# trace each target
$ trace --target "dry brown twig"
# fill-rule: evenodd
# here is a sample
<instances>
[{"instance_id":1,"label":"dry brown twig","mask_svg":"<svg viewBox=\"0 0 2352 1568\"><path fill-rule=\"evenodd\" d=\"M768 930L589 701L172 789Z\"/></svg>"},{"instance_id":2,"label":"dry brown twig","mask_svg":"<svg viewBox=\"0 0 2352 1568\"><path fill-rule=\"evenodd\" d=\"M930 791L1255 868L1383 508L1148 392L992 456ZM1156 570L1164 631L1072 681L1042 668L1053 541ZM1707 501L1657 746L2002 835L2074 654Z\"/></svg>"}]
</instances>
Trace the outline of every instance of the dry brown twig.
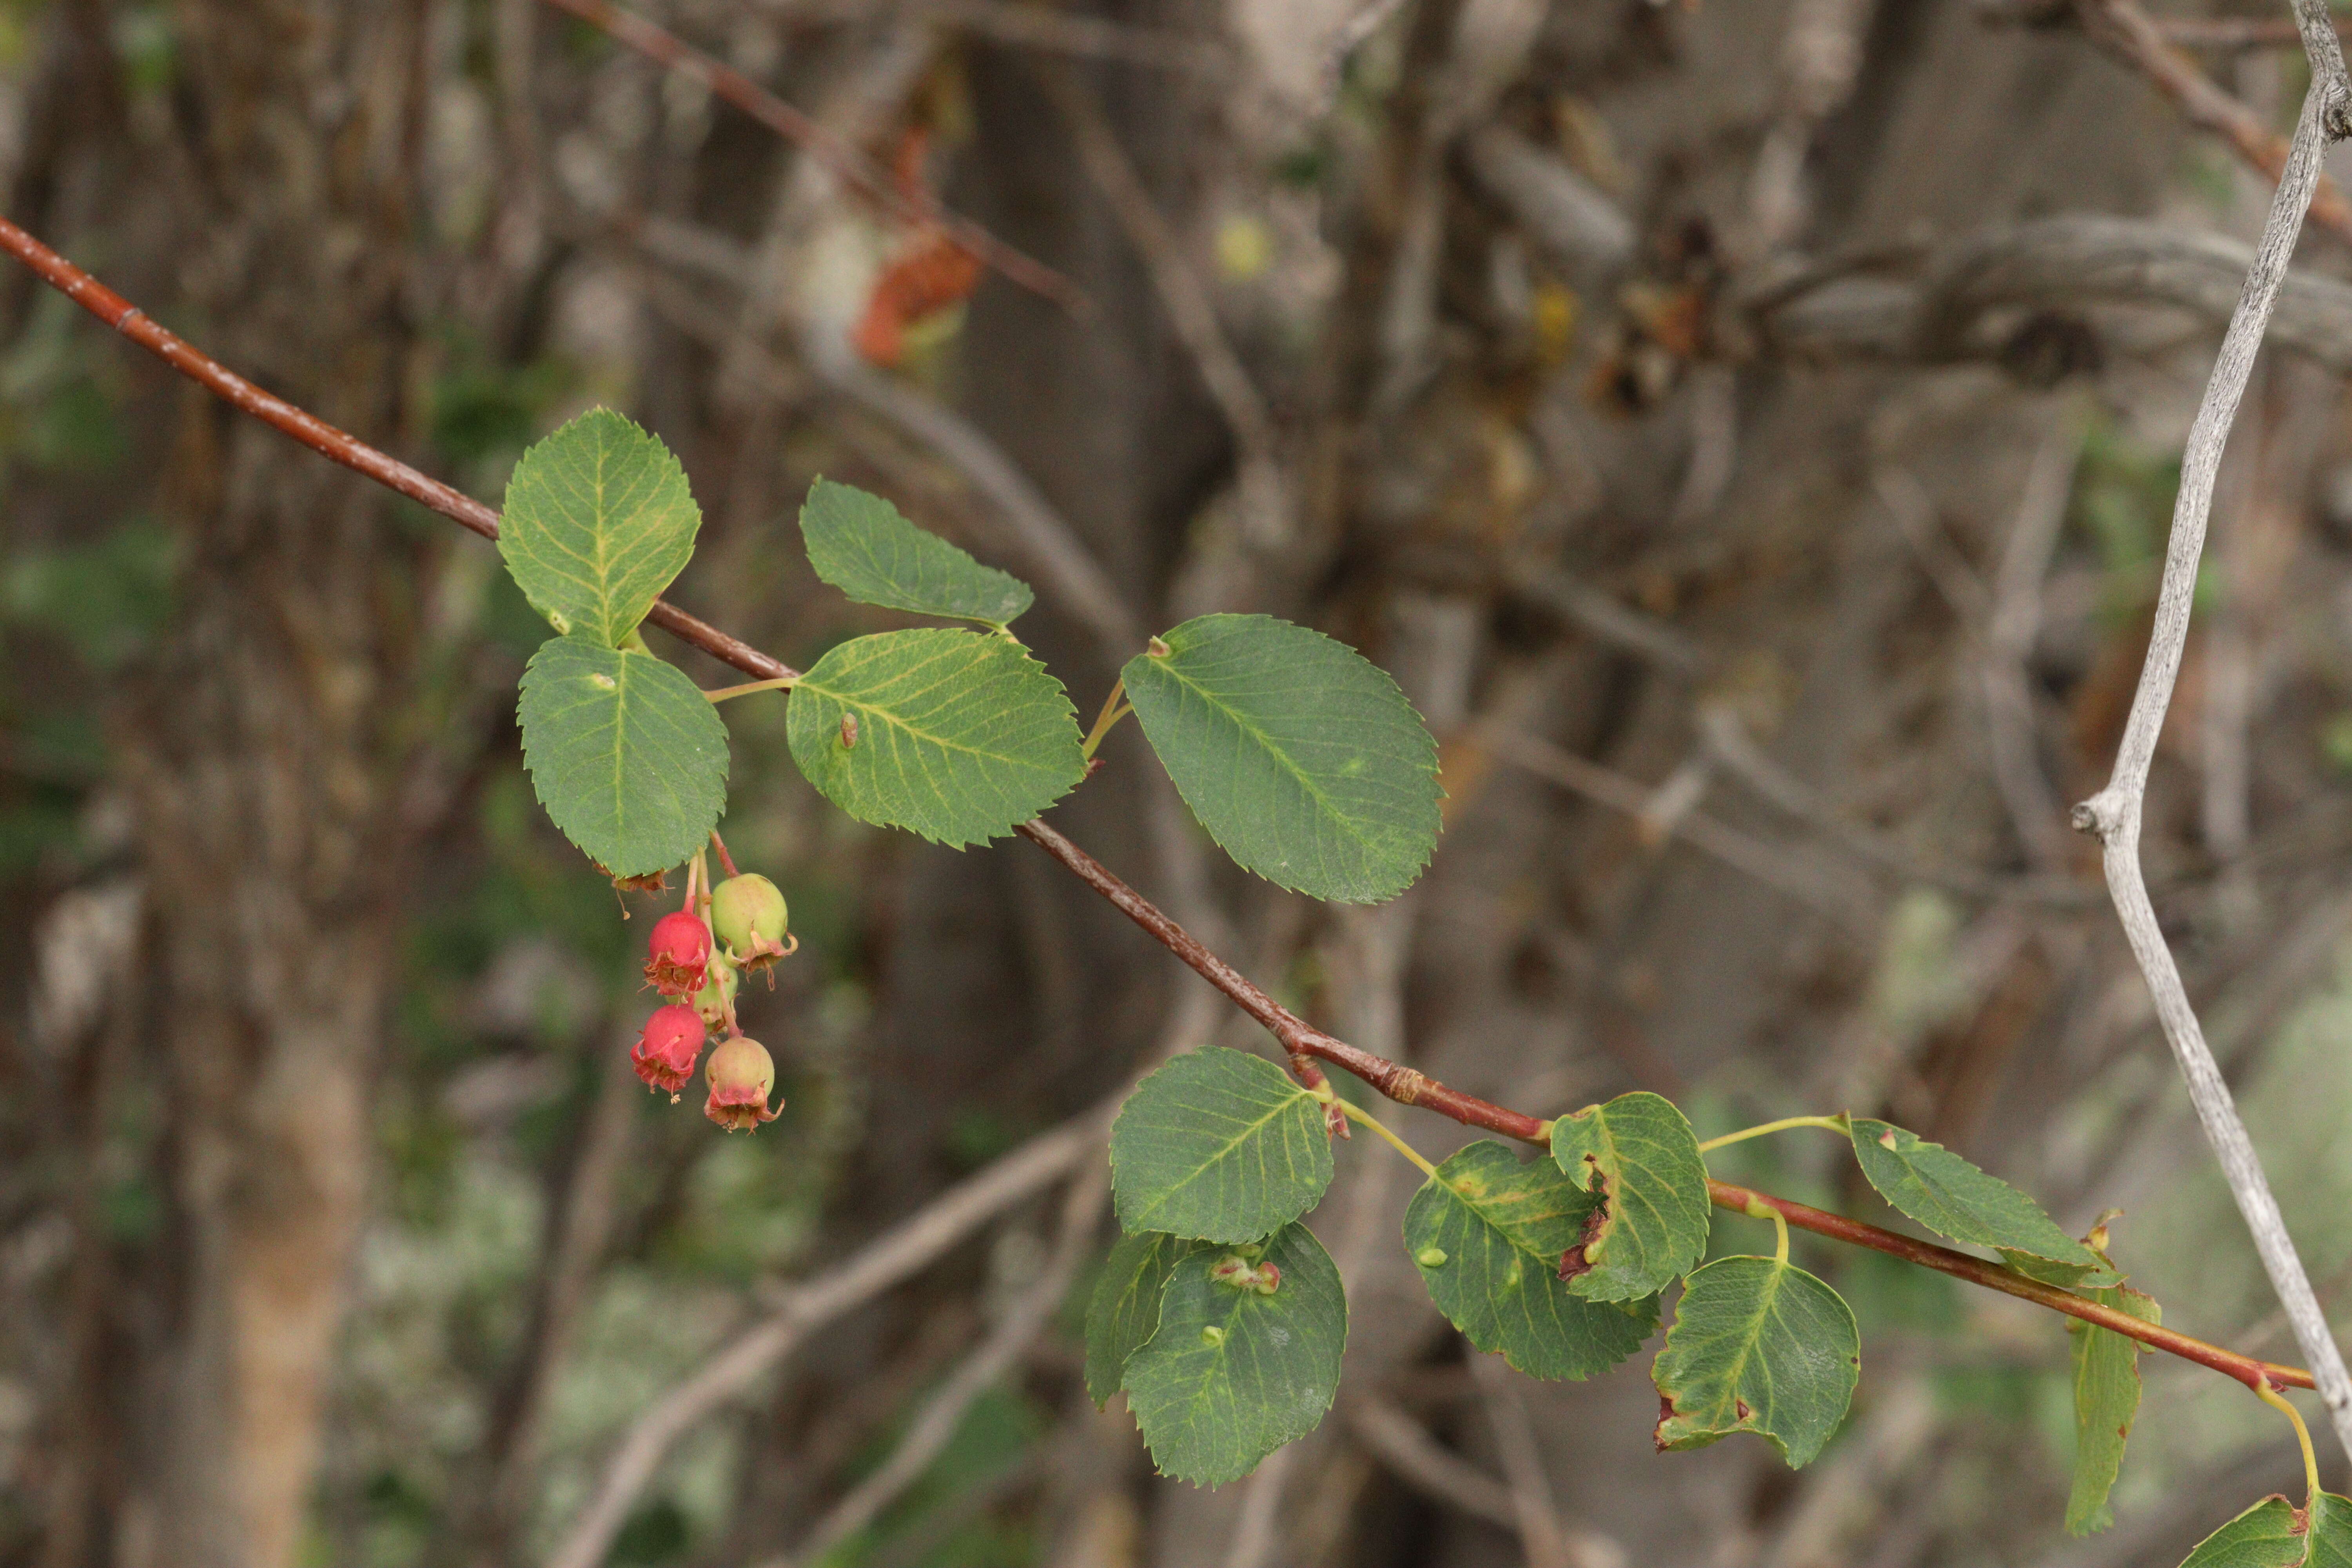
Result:
<instances>
[{"instance_id":1,"label":"dry brown twig","mask_svg":"<svg viewBox=\"0 0 2352 1568\"><path fill-rule=\"evenodd\" d=\"M919 1479L950 1440L970 1405L1013 1367L1050 1322L1087 1256L1108 1194L1108 1165L1098 1148L1082 1153L1081 1172L1066 1196L1055 1248L1041 1271L991 1332L929 1399L885 1463L834 1505L793 1552L771 1563L768 1568L795 1568L823 1561L834 1547L866 1527Z\"/></svg>"},{"instance_id":2,"label":"dry brown twig","mask_svg":"<svg viewBox=\"0 0 2352 1568\"><path fill-rule=\"evenodd\" d=\"M1099 1144L1116 1100L1095 1108L1024 1144L945 1194L823 1275L770 1291L768 1315L707 1359L701 1370L639 1416L606 1464L589 1500L549 1559L549 1568L595 1568L604 1559L632 1505L677 1438L766 1373L814 1331L912 1276L991 1218L1059 1180Z\"/></svg>"},{"instance_id":3,"label":"dry brown twig","mask_svg":"<svg viewBox=\"0 0 2352 1568\"><path fill-rule=\"evenodd\" d=\"M977 224L929 203L919 205L901 192L887 172L818 122L726 64L688 45L656 24L602 0L544 0L545 4L576 16L667 68L675 71L782 135L904 224L944 229L962 248L1011 280L1082 317L1092 315L1093 304L1086 293L1066 276L1008 244Z\"/></svg>"},{"instance_id":4,"label":"dry brown twig","mask_svg":"<svg viewBox=\"0 0 2352 1568\"><path fill-rule=\"evenodd\" d=\"M1759 289L1745 304L1748 320L1777 355L1809 359L1938 363L2001 358L2012 342L2001 321L2020 310L2078 319L2086 311L2108 306L2173 309L2218 325L2230 320L2254 251L2230 237L2146 221L2092 215L2068 215L1992 228L1958 237L1927 258L1916 278L1893 277L1851 266L1813 265ZM2294 349L2337 371L2352 371L2352 286L2306 271L2288 274L2268 327L2269 342Z\"/></svg>"},{"instance_id":5,"label":"dry brown twig","mask_svg":"<svg viewBox=\"0 0 2352 1568\"><path fill-rule=\"evenodd\" d=\"M1508 1488L1444 1446L1402 1408L1379 1395L1350 1395L1341 1403L1341 1415L1358 1441L1396 1478L1431 1500L1516 1534L1520 1521Z\"/></svg>"},{"instance_id":6,"label":"dry brown twig","mask_svg":"<svg viewBox=\"0 0 2352 1568\"><path fill-rule=\"evenodd\" d=\"M2042 623L2042 586L2066 512L2081 447L2080 437L2062 420L2036 450L1995 575L1989 615L1983 628L1978 675L1986 711L1994 783L2032 864L2047 872L2065 863L2064 816L2038 756L2034 705L2027 670Z\"/></svg>"},{"instance_id":7,"label":"dry brown twig","mask_svg":"<svg viewBox=\"0 0 2352 1568\"><path fill-rule=\"evenodd\" d=\"M1142 260L1176 335L1184 346L1235 441L1240 492L1249 537L1276 543L1288 535L1287 503L1273 414L1224 331L1210 290L1153 201L1096 98L1059 62L1034 62L1033 72L1065 121L1084 169Z\"/></svg>"},{"instance_id":8,"label":"dry brown twig","mask_svg":"<svg viewBox=\"0 0 2352 1568\"><path fill-rule=\"evenodd\" d=\"M2163 17L2158 23L2165 39L2181 47L2228 50L2298 47L2302 41L2301 23L2296 19L2229 17ZM2340 39L2352 23L2339 22L2335 26Z\"/></svg>"},{"instance_id":9,"label":"dry brown twig","mask_svg":"<svg viewBox=\"0 0 2352 1568\"><path fill-rule=\"evenodd\" d=\"M2319 177L2322 153L2352 113L2342 54L2324 0L2297 0L2314 76L2251 268L2187 442L2149 647L2108 785L2074 809L2074 826L2098 837L2112 899L2200 1121L2292 1325L2341 1443L2352 1453L2352 1381L2193 1006L2148 895L2138 851L2146 795L2158 741L2183 656L2216 478L2231 428Z\"/></svg>"},{"instance_id":10,"label":"dry brown twig","mask_svg":"<svg viewBox=\"0 0 2352 1568\"><path fill-rule=\"evenodd\" d=\"M1498 1357L1481 1355L1471 1358L1471 1372L1483 1394L1481 1399L1507 1477L1507 1488L1528 1568L1626 1568L1628 1556L1616 1540L1591 1531L1572 1528L1559 1514L1520 1386Z\"/></svg>"},{"instance_id":11,"label":"dry brown twig","mask_svg":"<svg viewBox=\"0 0 2352 1568\"><path fill-rule=\"evenodd\" d=\"M1006 0L905 0L894 9L910 17L964 30L996 41L1082 58L1225 79L1234 72L1231 50L1217 39L1195 33L1128 24ZM869 0L766 0L763 10L796 21L845 21L867 19L885 8Z\"/></svg>"},{"instance_id":12,"label":"dry brown twig","mask_svg":"<svg viewBox=\"0 0 2352 1568\"><path fill-rule=\"evenodd\" d=\"M2162 26L2134 0L2076 0L2086 34L2114 56L2143 74L2175 104L2189 122L2224 140L2241 157L2275 181L2281 180L2289 162L2289 144L2269 129L2247 105L2219 87L2168 37ZM2352 208L2337 187L2322 174L2308 202L2310 219L2339 238L2352 244ZM2342 80L2341 49L2332 24L2324 18L2316 29L2299 24L2321 80ZM2336 62L2331 78L2323 55L2332 51Z\"/></svg>"}]
</instances>

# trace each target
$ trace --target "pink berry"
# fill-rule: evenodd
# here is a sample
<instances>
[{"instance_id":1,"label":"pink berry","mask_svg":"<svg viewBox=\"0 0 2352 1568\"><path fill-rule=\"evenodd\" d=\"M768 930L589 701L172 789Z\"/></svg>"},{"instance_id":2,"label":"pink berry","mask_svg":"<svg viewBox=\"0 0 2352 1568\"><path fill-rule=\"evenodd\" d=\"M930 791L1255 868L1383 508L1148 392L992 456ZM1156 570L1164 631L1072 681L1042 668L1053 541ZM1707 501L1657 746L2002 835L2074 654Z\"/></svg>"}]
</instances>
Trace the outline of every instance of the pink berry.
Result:
<instances>
[{"instance_id":1,"label":"pink berry","mask_svg":"<svg viewBox=\"0 0 2352 1568\"><path fill-rule=\"evenodd\" d=\"M647 982L663 995L677 998L689 997L705 985L705 971L710 953L710 931L698 917L684 910L667 915L655 924L649 937L649 959L645 971Z\"/></svg>"},{"instance_id":2,"label":"pink berry","mask_svg":"<svg viewBox=\"0 0 2352 1568\"><path fill-rule=\"evenodd\" d=\"M691 1078L707 1033L703 1023L693 1007L675 1003L658 1009L646 1022L639 1042L632 1048L631 1058L638 1077L651 1088L676 1095Z\"/></svg>"},{"instance_id":3,"label":"pink berry","mask_svg":"<svg viewBox=\"0 0 2352 1568\"><path fill-rule=\"evenodd\" d=\"M774 1077L773 1060L758 1041L739 1035L722 1042L710 1055L705 1072L710 1087L705 1110L708 1117L728 1131L751 1131L762 1122L774 1120L777 1113L767 1105Z\"/></svg>"}]
</instances>

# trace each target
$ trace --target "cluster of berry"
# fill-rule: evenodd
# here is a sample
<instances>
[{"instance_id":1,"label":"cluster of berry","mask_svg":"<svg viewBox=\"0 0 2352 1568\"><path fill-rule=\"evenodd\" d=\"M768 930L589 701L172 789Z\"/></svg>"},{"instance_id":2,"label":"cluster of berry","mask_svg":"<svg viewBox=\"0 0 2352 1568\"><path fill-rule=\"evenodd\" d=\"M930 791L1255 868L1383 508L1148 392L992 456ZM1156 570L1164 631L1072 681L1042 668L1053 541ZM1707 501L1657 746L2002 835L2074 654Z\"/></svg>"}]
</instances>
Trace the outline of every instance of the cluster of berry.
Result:
<instances>
[{"instance_id":1,"label":"cluster of berry","mask_svg":"<svg viewBox=\"0 0 2352 1568\"><path fill-rule=\"evenodd\" d=\"M721 1036L705 1068L709 1089L705 1114L728 1131L750 1130L777 1115L768 1103L775 1078L772 1060L763 1045L742 1035L736 1022L735 999L741 973L766 967L797 949L797 939L787 939L787 901L771 880L756 874L735 875L704 893L698 876L689 871L686 907L657 921L650 934L646 982L669 1001L650 1017L630 1056L637 1075L653 1089L669 1091L674 1101L691 1078L708 1036Z\"/></svg>"}]
</instances>

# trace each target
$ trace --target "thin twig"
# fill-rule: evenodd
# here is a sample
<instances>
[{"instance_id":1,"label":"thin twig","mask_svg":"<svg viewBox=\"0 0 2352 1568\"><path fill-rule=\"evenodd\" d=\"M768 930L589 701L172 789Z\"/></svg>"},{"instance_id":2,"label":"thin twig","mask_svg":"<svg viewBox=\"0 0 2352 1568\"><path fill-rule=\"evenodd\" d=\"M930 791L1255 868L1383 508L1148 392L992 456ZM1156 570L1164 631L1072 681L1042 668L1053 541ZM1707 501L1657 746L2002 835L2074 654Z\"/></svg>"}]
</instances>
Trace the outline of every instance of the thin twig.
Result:
<instances>
[{"instance_id":1,"label":"thin twig","mask_svg":"<svg viewBox=\"0 0 2352 1568\"><path fill-rule=\"evenodd\" d=\"M1509 1489L1445 1447L1402 1409L1378 1395L1353 1395L1342 1401L1341 1413L1354 1436L1397 1478L1430 1499L1515 1534L1520 1522Z\"/></svg>"},{"instance_id":2,"label":"thin twig","mask_svg":"<svg viewBox=\"0 0 2352 1568\"><path fill-rule=\"evenodd\" d=\"M1284 1516L1281 1507L1299 1451L1298 1446L1291 1443L1270 1456L1248 1477L1235 1525L1222 1568L1269 1568L1279 1547Z\"/></svg>"},{"instance_id":3,"label":"thin twig","mask_svg":"<svg viewBox=\"0 0 2352 1568\"><path fill-rule=\"evenodd\" d=\"M2005 876L1926 861L1885 835L1846 819L1823 800L1819 792L1764 754L1728 705L1708 704L1699 710L1699 725L1711 753L1732 773L1776 806L1798 817L1858 857L1902 877L1970 897L2037 902L2061 907L2088 903L2096 899L2095 888L2062 876Z\"/></svg>"},{"instance_id":4,"label":"thin twig","mask_svg":"<svg viewBox=\"0 0 2352 1568\"><path fill-rule=\"evenodd\" d=\"M1139 26L1006 0L906 0L895 9L901 15L968 31L998 41L1087 58L1112 60L1161 70L1186 71L1221 79L1232 76L1235 65L1229 47L1202 33ZM878 10L872 0L769 0L764 9L794 21L868 19Z\"/></svg>"},{"instance_id":5,"label":"thin twig","mask_svg":"<svg viewBox=\"0 0 2352 1568\"><path fill-rule=\"evenodd\" d=\"M1633 608L1562 570L1525 570L1510 577L1512 589L1552 610L1597 638L1660 664L1674 675L1686 677L1705 672L1708 661L1702 647L1667 622Z\"/></svg>"},{"instance_id":6,"label":"thin twig","mask_svg":"<svg viewBox=\"0 0 2352 1568\"><path fill-rule=\"evenodd\" d=\"M2026 669L2042 626L2042 588L2070 499L2081 443L2079 435L2063 421L2036 449L1996 574L1978 675L1987 713L1994 784L2033 864L2046 870L2063 866L2066 858L2063 814L2038 756L2034 703Z\"/></svg>"},{"instance_id":7,"label":"thin twig","mask_svg":"<svg viewBox=\"0 0 2352 1568\"><path fill-rule=\"evenodd\" d=\"M506 1559L527 1513L544 1420L556 1373L564 1363L605 1251L620 1175L625 1168L643 1089L623 1051L607 1050L604 1075L549 1234L521 1348L493 1407L485 1458L476 1468L481 1484L470 1539L462 1543L487 1563ZM602 1044L610 1026L600 1021L594 1037Z\"/></svg>"},{"instance_id":8,"label":"thin twig","mask_svg":"<svg viewBox=\"0 0 2352 1568\"><path fill-rule=\"evenodd\" d=\"M173 334L91 276L5 219L0 217L0 247L100 321L236 407L309 447L488 539L498 538L499 515L492 509L268 393ZM646 619L717 658L760 679L797 678L798 671L663 600L657 600Z\"/></svg>"},{"instance_id":9,"label":"thin twig","mask_svg":"<svg viewBox=\"0 0 2352 1568\"><path fill-rule=\"evenodd\" d=\"M550 1568L594 1568L602 1563L635 1500L671 1447L703 1418L763 1375L814 1331L913 1275L991 1218L1060 1178L1097 1147L1115 1102L1106 1102L1032 1140L944 1194L824 1275L774 1291L769 1315L707 1359L701 1371L637 1418L604 1469L590 1500L549 1559Z\"/></svg>"},{"instance_id":10,"label":"thin twig","mask_svg":"<svg viewBox=\"0 0 2352 1568\"><path fill-rule=\"evenodd\" d=\"M1865 1247L2059 1311L2224 1373L2252 1389L2264 1378L2280 1386L2314 1387L2313 1374L2302 1369L2277 1365L2152 1325L2063 1289L2031 1279L2000 1265L1939 1245L1907 1237L1734 1184L1709 1179L1710 1199L1717 1206L1745 1213L1751 1203L1776 1210L1790 1226L1833 1239Z\"/></svg>"},{"instance_id":11,"label":"thin twig","mask_svg":"<svg viewBox=\"0 0 2352 1568\"><path fill-rule=\"evenodd\" d=\"M1471 1371L1484 1395L1480 1400L1503 1465L1527 1568L1587 1568L1580 1553L1572 1553L1566 1531L1559 1516L1528 1415L1509 1369L1497 1358L1479 1354L1472 1359Z\"/></svg>"},{"instance_id":12,"label":"thin twig","mask_svg":"<svg viewBox=\"0 0 2352 1568\"><path fill-rule=\"evenodd\" d=\"M1093 315L1093 303L1081 288L1063 274L1014 247L971 220L928 202L919 205L902 193L885 170L815 121L724 63L695 48L652 22L601 0L545 0L659 64L702 85L715 96L783 135L904 224L941 228L973 256L1019 285L1056 302L1081 319Z\"/></svg>"},{"instance_id":13,"label":"thin twig","mask_svg":"<svg viewBox=\"0 0 2352 1568\"><path fill-rule=\"evenodd\" d=\"M1066 1294L1101 1216L1108 1188L1108 1163L1097 1156L1084 1163L1066 1197L1053 1253L1035 1279L984 1340L934 1394L885 1463L844 1497L818 1521L796 1551L771 1563L769 1568L793 1568L823 1561L834 1547L866 1527L920 1478L952 1437L972 1403L1005 1375L1043 1331Z\"/></svg>"},{"instance_id":14,"label":"thin twig","mask_svg":"<svg viewBox=\"0 0 2352 1568\"><path fill-rule=\"evenodd\" d=\"M1853 900L1827 883L1816 868L1796 855L1756 838L1705 813L1690 809L1670 823L1673 834L1731 867L1851 930L1859 927ZM1640 821L1654 821L1654 791L1634 780L1529 735L1497 731L1481 738L1497 755L1535 775Z\"/></svg>"},{"instance_id":15,"label":"thin twig","mask_svg":"<svg viewBox=\"0 0 2352 1568\"><path fill-rule=\"evenodd\" d=\"M1281 540L1288 535L1287 507L1272 414L1219 321L1214 300L1139 175L1097 99L1059 62L1037 61L1032 67L1070 132L1081 163L1143 263L1178 340L1183 344L1235 441L1240 489L1253 539Z\"/></svg>"},{"instance_id":16,"label":"thin twig","mask_svg":"<svg viewBox=\"0 0 2352 1568\"><path fill-rule=\"evenodd\" d=\"M1526 1141L1545 1142L1547 1122L1435 1083L1415 1070L1365 1051L1318 1030L1277 1002L1055 828L1038 819L1015 829L1063 864L1265 1026L1287 1053L1308 1055L1340 1067L1402 1104L1423 1106L1467 1124L1484 1126Z\"/></svg>"},{"instance_id":17,"label":"thin twig","mask_svg":"<svg viewBox=\"0 0 2352 1568\"><path fill-rule=\"evenodd\" d=\"M2303 39L2301 18L2288 19L2244 17L2164 17L2158 22L2165 39L2181 47L2231 50L2301 46ZM2335 26L2339 37L2351 23L2338 23Z\"/></svg>"},{"instance_id":18,"label":"thin twig","mask_svg":"<svg viewBox=\"0 0 2352 1568\"><path fill-rule=\"evenodd\" d=\"M2126 218L2074 214L1992 227L1958 237L1927 258L1918 279L1892 278L1882 266L1825 264L1803 268L1759 287L1748 310L1777 357L1832 361L1856 359L1912 364L1999 360L2014 347L2020 310L2081 313L2104 305L2170 307L2222 327L2234 310L2253 250L2226 235ZM2269 325L2270 342L2310 355L2338 372L2352 370L2352 287L2306 270L2290 272Z\"/></svg>"},{"instance_id":19,"label":"thin twig","mask_svg":"<svg viewBox=\"0 0 2352 1568\"><path fill-rule=\"evenodd\" d=\"M2098 837L2113 900L2200 1118L2320 1388L2340 1442L2352 1451L2352 1382L2189 996L2147 890L2138 852L2146 794L2158 741L2183 657L2214 486L2228 436L2315 188L2341 88L2340 54L2332 72L2319 60L2297 124L2291 155L2264 223L2255 257L2188 439L2149 647L2109 784L2074 811L2074 826ZM2333 28L2320 28L2332 49Z\"/></svg>"},{"instance_id":20,"label":"thin twig","mask_svg":"<svg viewBox=\"0 0 2352 1568\"><path fill-rule=\"evenodd\" d=\"M2242 159L2275 181L2281 179L2289 161L2289 146L2240 100L2221 89L2189 58L2168 40L2162 28L2135 0L2076 0L2087 34L2115 57L2141 72L2171 100L2190 123L2224 140ZM2311 219L2340 238L2352 243L2352 206L2336 185L2322 174L2307 204ZM2307 49L2315 37L2334 59L2332 78L2325 66L2318 68L2322 80L2343 80L2342 52L2332 26L2310 26L2306 19L2304 28ZM2296 0L2299 18L2306 14L2313 0ZM2326 0L2315 0L2324 16Z\"/></svg>"},{"instance_id":21,"label":"thin twig","mask_svg":"<svg viewBox=\"0 0 2352 1568\"><path fill-rule=\"evenodd\" d=\"M2315 85L2319 90L2321 132L2329 142L2352 136L2352 77L2348 72L2330 0L2293 0L2294 10Z\"/></svg>"}]
</instances>

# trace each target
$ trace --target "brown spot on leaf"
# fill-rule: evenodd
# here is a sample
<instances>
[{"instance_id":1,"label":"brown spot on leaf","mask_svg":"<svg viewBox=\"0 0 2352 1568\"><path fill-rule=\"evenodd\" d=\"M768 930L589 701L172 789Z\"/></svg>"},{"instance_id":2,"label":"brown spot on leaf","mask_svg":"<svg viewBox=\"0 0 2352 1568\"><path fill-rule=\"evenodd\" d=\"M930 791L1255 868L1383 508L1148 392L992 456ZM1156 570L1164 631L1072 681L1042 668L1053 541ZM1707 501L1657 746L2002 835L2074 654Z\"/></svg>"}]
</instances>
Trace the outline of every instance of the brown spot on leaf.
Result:
<instances>
[{"instance_id":1,"label":"brown spot on leaf","mask_svg":"<svg viewBox=\"0 0 2352 1568\"><path fill-rule=\"evenodd\" d=\"M1670 1395L1661 1394L1659 1402L1660 1411L1657 1425L1654 1431L1654 1443L1657 1452L1668 1452L1669 1447L1664 1435L1664 1427L1677 1414Z\"/></svg>"},{"instance_id":2,"label":"brown spot on leaf","mask_svg":"<svg viewBox=\"0 0 2352 1568\"><path fill-rule=\"evenodd\" d=\"M1752 1418L1753 1415L1752 1409L1745 1400L1735 1398L1735 1406L1737 1418L1743 1423Z\"/></svg>"},{"instance_id":3,"label":"brown spot on leaf","mask_svg":"<svg viewBox=\"0 0 2352 1568\"><path fill-rule=\"evenodd\" d=\"M1608 1203L1604 1194L1603 1201L1588 1215L1580 1242L1562 1254L1558 1277L1564 1281L1591 1271L1593 1266L1587 1257L1588 1249L1597 1242L1608 1225Z\"/></svg>"}]
</instances>

